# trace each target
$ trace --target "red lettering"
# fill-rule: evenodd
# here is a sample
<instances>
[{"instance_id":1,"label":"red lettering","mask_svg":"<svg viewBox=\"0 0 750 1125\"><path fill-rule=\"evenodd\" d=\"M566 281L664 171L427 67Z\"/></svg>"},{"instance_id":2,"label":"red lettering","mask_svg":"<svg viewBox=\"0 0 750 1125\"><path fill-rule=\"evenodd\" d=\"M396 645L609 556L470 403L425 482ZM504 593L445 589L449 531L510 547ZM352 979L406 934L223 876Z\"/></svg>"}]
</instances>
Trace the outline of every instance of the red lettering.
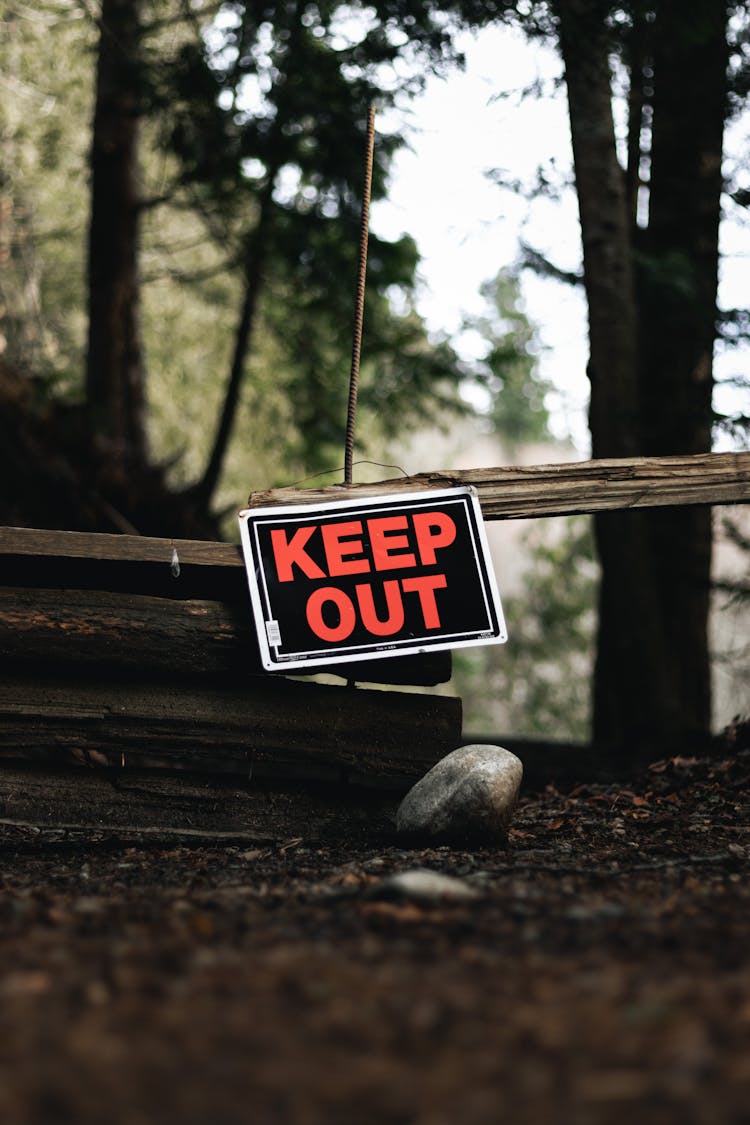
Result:
<instances>
[{"instance_id":1,"label":"red lettering","mask_svg":"<svg viewBox=\"0 0 750 1125\"><path fill-rule=\"evenodd\" d=\"M456 539L456 525L448 514L438 511L414 514L413 519L421 562L424 565L433 565L436 561L436 549L447 547Z\"/></svg>"},{"instance_id":2,"label":"red lettering","mask_svg":"<svg viewBox=\"0 0 750 1125\"><path fill-rule=\"evenodd\" d=\"M403 589L405 593L418 592L425 628L432 629L440 627L440 620L435 597L435 590L447 587L447 580L444 574L407 578L402 580Z\"/></svg>"},{"instance_id":3,"label":"red lettering","mask_svg":"<svg viewBox=\"0 0 750 1125\"><path fill-rule=\"evenodd\" d=\"M362 623L369 633L378 636L390 636L396 633L404 626L404 609L398 580L386 580L383 585L386 600L387 616L386 620L381 621L376 614L371 584L359 584L355 587Z\"/></svg>"},{"instance_id":4,"label":"red lettering","mask_svg":"<svg viewBox=\"0 0 750 1125\"><path fill-rule=\"evenodd\" d=\"M351 599L342 591L334 587L320 587L313 592L307 602L306 611L307 622L314 634L322 640L334 643L343 641L351 635L356 622L356 613ZM337 626L330 626L323 620L323 606L331 602L336 608L339 620Z\"/></svg>"},{"instance_id":5,"label":"red lettering","mask_svg":"<svg viewBox=\"0 0 750 1125\"><path fill-rule=\"evenodd\" d=\"M403 515L372 519L367 521L368 529L374 564L376 570L396 569L416 566L415 554L393 554L410 546L407 535L396 535L387 533L408 528L407 516Z\"/></svg>"},{"instance_id":6,"label":"red lettering","mask_svg":"<svg viewBox=\"0 0 750 1125\"><path fill-rule=\"evenodd\" d=\"M271 531L271 540L278 578L280 582L294 581L293 565L295 565L309 578L313 579L324 578L325 574L304 549L316 529L315 525L299 528L288 542L284 529L275 529Z\"/></svg>"},{"instance_id":7,"label":"red lettering","mask_svg":"<svg viewBox=\"0 0 750 1125\"><path fill-rule=\"evenodd\" d=\"M322 533L329 575L334 576L370 572L370 561L365 557L343 561L348 556L363 554L362 538L351 538L362 534L362 521L351 521L343 523L322 525ZM341 542L346 537L350 537L350 542Z\"/></svg>"}]
</instances>

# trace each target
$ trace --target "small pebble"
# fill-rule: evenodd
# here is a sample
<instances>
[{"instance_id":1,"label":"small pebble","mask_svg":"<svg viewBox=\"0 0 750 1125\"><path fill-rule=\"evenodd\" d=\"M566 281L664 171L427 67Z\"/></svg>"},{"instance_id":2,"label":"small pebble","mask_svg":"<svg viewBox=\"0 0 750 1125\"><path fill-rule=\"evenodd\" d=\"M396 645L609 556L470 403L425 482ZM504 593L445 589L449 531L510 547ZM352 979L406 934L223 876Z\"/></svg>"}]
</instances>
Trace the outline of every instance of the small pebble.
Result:
<instances>
[{"instance_id":1,"label":"small pebble","mask_svg":"<svg viewBox=\"0 0 750 1125\"><path fill-rule=\"evenodd\" d=\"M407 900L427 904L434 904L444 902L462 902L477 899L479 892L461 879L424 869L414 869L398 873L384 879L370 890L368 897L389 900Z\"/></svg>"}]
</instances>

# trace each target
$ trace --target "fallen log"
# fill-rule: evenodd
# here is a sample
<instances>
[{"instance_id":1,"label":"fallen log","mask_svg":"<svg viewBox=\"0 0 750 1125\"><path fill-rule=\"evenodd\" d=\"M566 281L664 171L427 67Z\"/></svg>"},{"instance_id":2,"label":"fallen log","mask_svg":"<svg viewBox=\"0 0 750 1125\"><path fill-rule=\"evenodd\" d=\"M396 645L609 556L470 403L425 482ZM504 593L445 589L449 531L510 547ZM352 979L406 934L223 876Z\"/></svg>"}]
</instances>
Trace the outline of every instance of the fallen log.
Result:
<instances>
[{"instance_id":1,"label":"fallen log","mask_svg":"<svg viewBox=\"0 0 750 1125\"><path fill-rule=\"evenodd\" d=\"M0 773L0 846L6 849L48 853L50 849L70 850L133 847L275 847L284 852L316 840L335 838L343 830L351 840L352 833L392 832L397 795L381 789L341 787L330 784L287 787L267 784L240 774L224 778L128 769L119 772L89 769L42 770L4 763Z\"/></svg>"},{"instance_id":2,"label":"fallen log","mask_svg":"<svg viewBox=\"0 0 750 1125\"><path fill-rule=\"evenodd\" d=\"M152 596L93 590L0 587L0 658L10 666L46 669L79 665L82 670L148 674L162 678L242 682L253 676L264 676L248 605L202 600L167 600ZM431 687L450 679L450 652L358 662L347 666L339 675L362 682Z\"/></svg>"},{"instance_id":3,"label":"fallen log","mask_svg":"<svg viewBox=\"0 0 750 1125\"><path fill-rule=\"evenodd\" d=\"M259 677L238 689L228 688L84 680L10 677L0 683L0 756L8 760L34 760L48 764L76 760L113 768L199 763L208 770L211 760L232 763L246 774L256 770L269 775L298 779L313 776L396 786L413 781L459 744L461 733L461 700L431 694L368 690Z\"/></svg>"}]
</instances>

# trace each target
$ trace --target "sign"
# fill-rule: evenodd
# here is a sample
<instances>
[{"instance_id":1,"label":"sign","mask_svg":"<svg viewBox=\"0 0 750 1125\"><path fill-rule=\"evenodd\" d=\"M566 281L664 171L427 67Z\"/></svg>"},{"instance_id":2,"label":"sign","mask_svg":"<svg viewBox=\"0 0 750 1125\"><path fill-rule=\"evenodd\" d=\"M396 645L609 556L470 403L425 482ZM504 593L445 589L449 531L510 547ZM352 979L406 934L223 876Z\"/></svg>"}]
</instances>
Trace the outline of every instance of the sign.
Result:
<instances>
[{"instance_id":1,"label":"sign","mask_svg":"<svg viewBox=\"0 0 750 1125\"><path fill-rule=\"evenodd\" d=\"M505 641L507 636L476 493L469 486L311 505L250 509L239 512L240 529L263 668L270 670L287 670Z\"/></svg>"}]
</instances>

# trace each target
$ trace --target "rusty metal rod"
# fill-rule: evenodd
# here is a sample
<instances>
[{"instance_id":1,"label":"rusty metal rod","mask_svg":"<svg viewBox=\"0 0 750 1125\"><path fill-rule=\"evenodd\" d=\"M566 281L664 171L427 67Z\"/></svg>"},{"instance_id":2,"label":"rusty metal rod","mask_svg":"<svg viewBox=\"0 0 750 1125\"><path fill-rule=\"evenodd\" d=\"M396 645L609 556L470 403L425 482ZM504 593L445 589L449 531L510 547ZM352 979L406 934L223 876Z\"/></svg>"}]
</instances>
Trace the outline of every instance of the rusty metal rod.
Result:
<instances>
[{"instance_id":1,"label":"rusty metal rod","mask_svg":"<svg viewBox=\"0 0 750 1125\"><path fill-rule=\"evenodd\" d=\"M353 483L352 479L354 440L364 311L370 203L373 165L375 108L371 104L368 114L364 180L360 232L359 255L354 317L352 355L350 375L345 450L344 483L349 486Z\"/></svg>"}]
</instances>

